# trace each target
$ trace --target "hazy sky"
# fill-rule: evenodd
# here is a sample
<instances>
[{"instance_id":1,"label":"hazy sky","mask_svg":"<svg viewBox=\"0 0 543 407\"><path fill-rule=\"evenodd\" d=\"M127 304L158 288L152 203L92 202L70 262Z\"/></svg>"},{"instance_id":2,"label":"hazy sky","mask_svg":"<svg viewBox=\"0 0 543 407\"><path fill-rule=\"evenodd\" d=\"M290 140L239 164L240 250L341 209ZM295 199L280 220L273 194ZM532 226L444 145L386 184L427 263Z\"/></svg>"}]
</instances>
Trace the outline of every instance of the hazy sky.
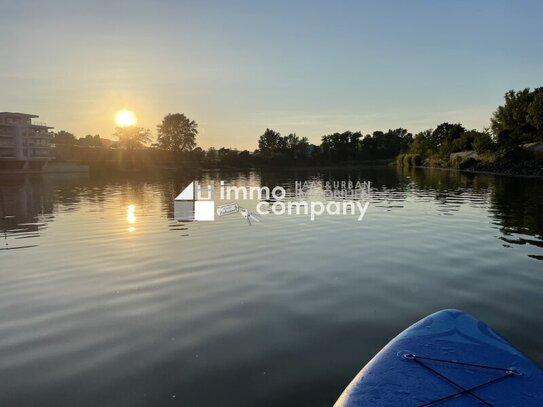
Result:
<instances>
[{"instance_id":1,"label":"hazy sky","mask_svg":"<svg viewBox=\"0 0 543 407\"><path fill-rule=\"evenodd\" d=\"M335 131L360 130L365 134L378 129L404 127L413 132L432 127L441 122L462 122L466 127L482 129L508 89L543 86L543 43L541 33L543 1L454 0L402 1L201 1L0 1L0 111L34 112L50 125L84 136L89 133L111 138L115 112L123 108L135 111L139 125L155 130L159 121L166 113L183 112L200 124L199 146L222 146L255 149L258 136L269 126L283 133L294 132L317 143L322 135Z\"/></svg>"}]
</instances>

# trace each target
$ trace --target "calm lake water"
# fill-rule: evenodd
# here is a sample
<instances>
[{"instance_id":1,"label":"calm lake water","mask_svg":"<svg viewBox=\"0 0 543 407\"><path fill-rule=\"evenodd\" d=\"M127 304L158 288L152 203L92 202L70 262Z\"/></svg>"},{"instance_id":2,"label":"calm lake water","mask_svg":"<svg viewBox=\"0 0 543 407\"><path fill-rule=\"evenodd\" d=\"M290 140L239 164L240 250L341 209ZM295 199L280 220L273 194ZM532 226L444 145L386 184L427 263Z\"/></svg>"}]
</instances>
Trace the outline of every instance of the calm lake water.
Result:
<instances>
[{"instance_id":1,"label":"calm lake water","mask_svg":"<svg viewBox=\"0 0 543 407\"><path fill-rule=\"evenodd\" d=\"M182 223L173 219L173 199L193 177L189 175L86 175L0 176L0 406L330 406L359 369L394 336L421 317L443 308L461 308L484 320L541 365L543 360L543 181L430 170L402 171L392 168L369 168L353 170L319 170L287 172L204 173L197 176L203 183L222 180L234 185L292 186L294 180L368 180L372 182L371 205L360 223L353 217L322 216L313 222L303 216L266 216L250 227L238 213L209 222ZM253 210L255 201L243 204Z\"/></svg>"}]
</instances>

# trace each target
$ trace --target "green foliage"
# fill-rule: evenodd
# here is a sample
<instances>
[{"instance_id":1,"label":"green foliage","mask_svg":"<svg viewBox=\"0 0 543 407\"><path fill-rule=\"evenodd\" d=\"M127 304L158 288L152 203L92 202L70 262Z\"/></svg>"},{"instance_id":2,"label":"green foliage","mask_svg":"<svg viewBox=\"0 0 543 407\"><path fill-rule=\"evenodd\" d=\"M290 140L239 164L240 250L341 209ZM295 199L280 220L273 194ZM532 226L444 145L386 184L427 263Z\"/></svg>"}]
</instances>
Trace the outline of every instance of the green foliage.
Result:
<instances>
[{"instance_id":1,"label":"green foliage","mask_svg":"<svg viewBox=\"0 0 543 407\"><path fill-rule=\"evenodd\" d=\"M359 142L362 136L361 132L355 132L348 131L341 133L334 133L330 135L326 135L322 137L321 147L324 156L328 161L335 162L353 160L357 159L359 148Z\"/></svg>"},{"instance_id":2,"label":"green foliage","mask_svg":"<svg viewBox=\"0 0 543 407\"><path fill-rule=\"evenodd\" d=\"M191 151L196 145L196 137L198 133L197 127L197 123L193 120L188 119L184 114L178 113L166 115L157 127L157 140L159 148L175 151Z\"/></svg>"},{"instance_id":3,"label":"green foliage","mask_svg":"<svg viewBox=\"0 0 543 407\"><path fill-rule=\"evenodd\" d=\"M471 150L473 147L473 142L479 133L479 132L475 130L470 130L472 131L467 131L463 132L460 136L453 140L450 144L451 153L456 152Z\"/></svg>"},{"instance_id":4,"label":"green foliage","mask_svg":"<svg viewBox=\"0 0 543 407\"><path fill-rule=\"evenodd\" d=\"M60 146L71 146L78 145L76 146L94 147L98 147L102 146L102 140L98 134L94 135L87 135L78 139L72 133L62 130L56 133L53 133L53 143Z\"/></svg>"},{"instance_id":5,"label":"green foliage","mask_svg":"<svg viewBox=\"0 0 543 407\"><path fill-rule=\"evenodd\" d=\"M508 91L505 95L505 102L503 106L499 106L491 119L491 128L493 133L498 139L498 143L503 151L511 151L523 144L543 140L543 88L537 88L532 91L528 88L516 92L512 90ZM502 146L500 140L502 140L506 143Z\"/></svg>"},{"instance_id":6,"label":"green foliage","mask_svg":"<svg viewBox=\"0 0 543 407\"><path fill-rule=\"evenodd\" d=\"M410 162L409 160L410 166L418 166L422 165L422 160L420 155L416 154L410 154Z\"/></svg>"},{"instance_id":7,"label":"green foliage","mask_svg":"<svg viewBox=\"0 0 543 407\"><path fill-rule=\"evenodd\" d=\"M478 154L478 161L484 163L488 164L492 164L496 162L497 158L498 158L495 152L489 151L487 151L482 153Z\"/></svg>"},{"instance_id":8,"label":"green foliage","mask_svg":"<svg viewBox=\"0 0 543 407\"><path fill-rule=\"evenodd\" d=\"M98 147L102 145L101 139L99 135L95 135L93 136L89 134L84 137L85 138L80 138L77 140L77 144L81 146Z\"/></svg>"},{"instance_id":9,"label":"green foliage","mask_svg":"<svg viewBox=\"0 0 543 407\"><path fill-rule=\"evenodd\" d=\"M518 134L511 130L501 130L497 135L496 139L496 143L498 147L498 151L502 154L510 154L520 149L520 145L518 137Z\"/></svg>"},{"instance_id":10,"label":"green foliage","mask_svg":"<svg viewBox=\"0 0 543 407\"><path fill-rule=\"evenodd\" d=\"M494 134L498 134L503 131L511 131L522 128L527 122L527 113L528 107L532 101L533 97L528 87L518 92L511 90L504 95L505 103L503 106L499 106L491 119L491 127Z\"/></svg>"},{"instance_id":11,"label":"green foliage","mask_svg":"<svg viewBox=\"0 0 543 407\"><path fill-rule=\"evenodd\" d=\"M434 167L438 168L443 167L447 167L448 165L448 160L445 160L441 157L437 155L432 155L425 160L425 165L429 167Z\"/></svg>"},{"instance_id":12,"label":"green foliage","mask_svg":"<svg viewBox=\"0 0 543 407\"><path fill-rule=\"evenodd\" d=\"M133 126L127 126L125 127L117 127L114 136L118 138L119 142L119 145L128 149L143 148L147 143L151 141L150 131L141 127Z\"/></svg>"},{"instance_id":13,"label":"green foliage","mask_svg":"<svg viewBox=\"0 0 543 407\"><path fill-rule=\"evenodd\" d=\"M204 152L202 148L198 147L197 147L193 149L189 152L189 154L190 158L195 162L201 163L205 158L206 153Z\"/></svg>"},{"instance_id":14,"label":"green foliage","mask_svg":"<svg viewBox=\"0 0 543 407\"><path fill-rule=\"evenodd\" d=\"M443 157L448 157L451 153L455 151L454 146L459 141L466 130L461 124L450 124L445 122L437 126L430 135L428 142L431 150Z\"/></svg>"},{"instance_id":15,"label":"green foliage","mask_svg":"<svg viewBox=\"0 0 543 407\"><path fill-rule=\"evenodd\" d=\"M409 153L413 154L417 154L425 158L432 150L429 140L433 131L430 128L429 130L423 131L416 134L414 138L412 143L409 148Z\"/></svg>"},{"instance_id":16,"label":"green foliage","mask_svg":"<svg viewBox=\"0 0 543 407\"><path fill-rule=\"evenodd\" d=\"M412 134L402 128L390 129L387 132L377 131L370 135L363 136L361 132L354 132L348 131L341 133L335 133L328 135L322 137L322 141L320 147L320 152L324 161L335 163L340 162L362 160L370 160L392 158L403 152L407 152L412 141Z\"/></svg>"},{"instance_id":17,"label":"green foliage","mask_svg":"<svg viewBox=\"0 0 543 407\"><path fill-rule=\"evenodd\" d=\"M282 148L283 141L280 133L273 130L267 128L264 133L264 134L260 136L258 143L258 147L262 155L271 157L275 153L279 152Z\"/></svg>"},{"instance_id":18,"label":"green foliage","mask_svg":"<svg viewBox=\"0 0 543 407\"><path fill-rule=\"evenodd\" d=\"M543 141L543 88L539 88L534 91L535 94L532 101L527 109L527 119L530 124L537 130L537 137L539 141Z\"/></svg>"},{"instance_id":19,"label":"green foliage","mask_svg":"<svg viewBox=\"0 0 543 407\"><path fill-rule=\"evenodd\" d=\"M451 167L456 169L460 169L461 170L470 168L478 162L478 160L473 157L468 157L456 156L451 159L450 164Z\"/></svg>"},{"instance_id":20,"label":"green foliage","mask_svg":"<svg viewBox=\"0 0 543 407\"><path fill-rule=\"evenodd\" d=\"M459 165L459 169L464 170L469 168L477 164L478 160L472 157L470 157L461 161Z\"/></svg>"},{"instance_id":21,"label":"green foliage","mask_svg":"<svg viewBox=\"0 0 543 407\"><path fill-rule=\"evenodd\" d=\"M76 138L72 133L62 130L55 133L53 135L53 143L57 144L68 145L72 145L76 144Z\"/></svg>"},{"instance_id":22,"label":"green foliage","mask_svg":"<svg viewBox=\"0 0 543 407\"><path fill-rule=\"evenodd\" d=\"M413 140L413 135L406 130L407 129L400 128L396 129L390 129L386 132L376 131L371 135L367 135L363 138L361 140L358 145L357 153L354 159L364 159L368 160L375 159L382 159L394 157L400 153L404 153L408 151L409 147Z\"/></svg>"},{"instance_id":23,"label":"green foliage","mask_svg":"<svg viewBox=\"0 0 543 407\"><path fill-rule=\"evenodd\" d=\"M410 154L419 154L421 157L432 158L435 165L439 162L448 160L451 153L472 150L476 148L480 151L490 150L494 148L494 144L490 135L486 132L480 132L476 130L471 130L467 131L461 124L456 124L442 123L433 130L427 130L416 134L409 148Z\"/></svg>"},{"instance_id":24,"label":"green foliage","mask_svg":"<svg viewBox=\"0 0 543 407\"><path fill-rule=\"evenodd\" d=\"M259 154L262 161L269 163L276 163L276 164L308 159L309 143L306 137L301 138L293 133L283 137L280 133L267 128L263 135L260 136L258 144L259 148Z\"/></svg>"},{"instance_id":25,"label":"green foliage","mask_svg":"<svg viewBox=\"0 0 543 407\"><path fill-rule=\"evenodd\" d=\"M475 136L472 142L472 146L475 151L479 154L489 151L493 151L495 148L495 144L492 138L488 132L476 132Z\"/></svg>"},{"instance_id":26,"label":"green foliage","mask_svg":"<svg viewBox=\"0 0 543 407\"><path fill-rule=\"evenodd\" d=\"M300 138L295 134L290 134L284 138L282 145L284 153L288 159L300 160L306 159L308 155L308 147L309 145L307 137Z\"/></svg>"},{"instance_id":27,"label":"green foliage","mask_svg":"<svg viewBox=\"0 0 543 407\"><path fill-rule=\"evenodd\" d=\"M202 163L204 167L210 168L214 168L218 167L223 168L233 167L240 168L248 168L255 165L255 156L248 151L247 150L239 151L235 149L223 148L217 150L211 146L206 153L202 151L202 155L198 157ZM192 153L200 148L198 147L191 152Z\"/></svg>"},{"instance_id":28,"label":"green foliage","mask_svg":"<svg viewBox=\"0 0 543 407\"><path fill-rule=\"evenodd\" d=\"M409 167L414 167L422 165L422 160L419 154L399 154L396 159L396 165L398 166Z\"/></svg>"},{"instance_id":29,"label":"green foliage","mask_svg":"<svg viewBox=\"0 0 543 407\"><path fill-rule=\"evenodd\" d=\"M454 168L459 169L460 165L460 164L463 160L463 158L459 156L456 156L452 158L450 162L451 167Z\"/></svg>"}]
</instances>

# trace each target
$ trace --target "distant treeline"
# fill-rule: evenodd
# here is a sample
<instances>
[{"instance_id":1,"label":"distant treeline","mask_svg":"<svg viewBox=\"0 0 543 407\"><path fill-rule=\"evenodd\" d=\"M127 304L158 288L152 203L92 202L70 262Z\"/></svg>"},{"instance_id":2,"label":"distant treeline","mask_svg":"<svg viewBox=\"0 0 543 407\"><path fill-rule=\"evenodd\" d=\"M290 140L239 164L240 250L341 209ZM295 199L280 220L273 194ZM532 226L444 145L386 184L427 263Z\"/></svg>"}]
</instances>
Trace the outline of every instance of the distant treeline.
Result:
<instances>
[{"instance_id":1,"label":"distant treeline","mask_svg":"<svg viewBox=\"0 0 543 407\"><path fill-rule=\"evenodd\" d=\"M149 146L151 139L150 130L134 126L116 128L114 135L115 141L101 139L99 135L77 138L69 132L61 131L54 135L54 142L60 148L71 146L132 150L160 150L174 152L167 156L172 164L178 161L208 168L241 168L265 166L352 164L370 160L393 159L397 157L400 164L417 165L424 163L448 165L452 153L472 150L481 155L502 156L514 156L528 143L543 141L543 87L532 90L510 91L505 94L505 103L497 108L490 120L490 127L482 130L467 129L460 123L443 123L414 135L403 128L378 131L365 135L361 132L346 131L322 136L320 145L310 144L306 137L299 137L293 133L284 136L269 128L258 138L258 149L253 151L224 148L210 148L205 151L196 145L197 123L180 113L168 114L157 127L157 141ZM67 153L64 158L68 160L76 158Z\"/></svg>"}]
</instances>

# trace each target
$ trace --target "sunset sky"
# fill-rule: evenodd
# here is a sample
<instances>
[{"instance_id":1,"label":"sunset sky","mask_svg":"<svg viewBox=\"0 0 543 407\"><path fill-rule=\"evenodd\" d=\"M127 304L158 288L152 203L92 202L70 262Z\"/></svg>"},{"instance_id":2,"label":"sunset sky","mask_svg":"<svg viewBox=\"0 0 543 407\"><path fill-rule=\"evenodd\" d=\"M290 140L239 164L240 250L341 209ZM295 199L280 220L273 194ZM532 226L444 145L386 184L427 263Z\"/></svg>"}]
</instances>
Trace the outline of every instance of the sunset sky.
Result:
<instances>
[{"instance_id":1,"label":"sunset sky","mask_svg":"<svg viewBox=\"0 0 543 407\"><path fill-rule=\"evenodd\" d=\"M69 130L79 137L90 133L112 138L116 112L125 108L135 113L139 125L156 131L156 126L166 113L182 112L199 123L198 144L203 147L220 146L255 149L258 137L268 126L283 133L294 132L318 144L321 136L334 131L359 130L365 133L380 129L404 127L413 132L432 127L441 122L462 122L466 127L482 129L508 89L543 86L543 42L541 38L542 1L381 1L377 2L225 1L14 1L0 0L0 51L3 59L0 71L0 110L34 113L57 130Z\"/></svg>"}]
</instances>

